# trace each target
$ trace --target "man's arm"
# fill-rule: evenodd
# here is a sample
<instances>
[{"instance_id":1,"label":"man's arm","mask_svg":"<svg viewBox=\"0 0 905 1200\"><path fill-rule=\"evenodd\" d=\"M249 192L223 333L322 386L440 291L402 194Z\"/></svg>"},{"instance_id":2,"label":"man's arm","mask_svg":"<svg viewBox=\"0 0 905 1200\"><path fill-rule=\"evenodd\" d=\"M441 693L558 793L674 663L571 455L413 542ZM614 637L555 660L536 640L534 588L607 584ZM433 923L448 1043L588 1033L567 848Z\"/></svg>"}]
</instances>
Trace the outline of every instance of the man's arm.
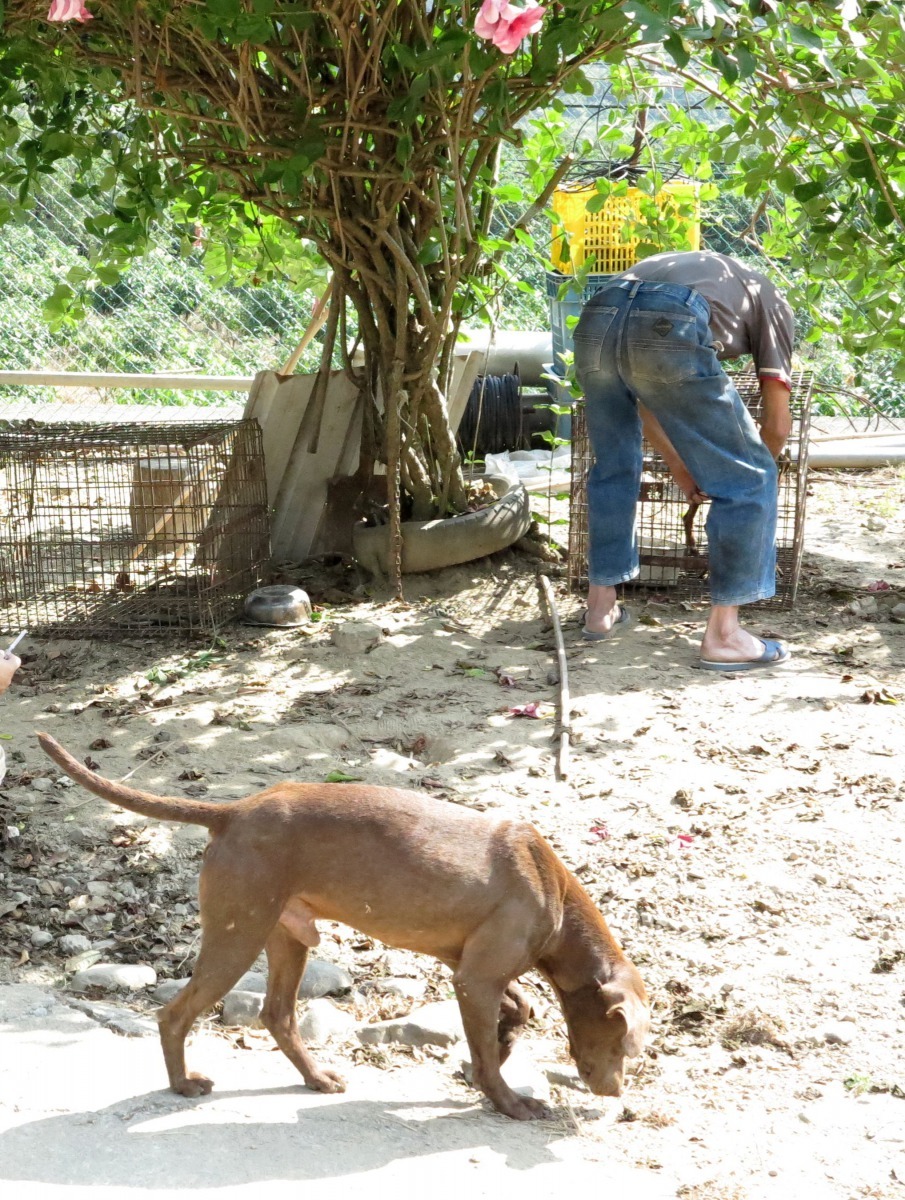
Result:
<instances>
[{"instance_id":1,"label":"man's arm","mask_svg":"<svg viewBox=\"0 0 905 1200\"><path fill-rule=\"evenodd\" d=\"M679 487L691 503L699 503L709 498L698 487L691 474L663 429L659 420L639 402L638 407L645 438L664 460Z\"/></svg>"},{"instance_id":2,"label":"man's arm","mask_svg":"<svg viewBox=\"0 0 905 1200\"><path fill-rule=\"evenodd\" d=\"M776 378L765 376L760 379L763 413L760 426L761 438L775 459L778 458L791 432L792 422L790 407L790 390L787 384Z\"/></svg>"}]
</instances>

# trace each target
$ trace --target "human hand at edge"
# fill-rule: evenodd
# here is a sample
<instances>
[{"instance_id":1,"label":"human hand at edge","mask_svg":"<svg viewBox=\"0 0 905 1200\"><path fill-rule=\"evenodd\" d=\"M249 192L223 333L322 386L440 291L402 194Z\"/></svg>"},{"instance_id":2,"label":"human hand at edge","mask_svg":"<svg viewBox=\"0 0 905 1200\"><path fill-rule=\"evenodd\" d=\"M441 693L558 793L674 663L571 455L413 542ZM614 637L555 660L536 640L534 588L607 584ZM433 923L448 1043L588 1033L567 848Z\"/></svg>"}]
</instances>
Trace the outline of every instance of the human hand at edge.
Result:
<instances>
[{"instance_id":1,"label":"human hand at edge","mask_svg":"<svg viewBox=\"0 0 905 1200\"><path fill-rule=\"evenodd\" d=\"M8 687L15 673L21 664L21 659L14 654L3 654L0 658L0 693L4 692Z\"/></svg>"}]
</instances>

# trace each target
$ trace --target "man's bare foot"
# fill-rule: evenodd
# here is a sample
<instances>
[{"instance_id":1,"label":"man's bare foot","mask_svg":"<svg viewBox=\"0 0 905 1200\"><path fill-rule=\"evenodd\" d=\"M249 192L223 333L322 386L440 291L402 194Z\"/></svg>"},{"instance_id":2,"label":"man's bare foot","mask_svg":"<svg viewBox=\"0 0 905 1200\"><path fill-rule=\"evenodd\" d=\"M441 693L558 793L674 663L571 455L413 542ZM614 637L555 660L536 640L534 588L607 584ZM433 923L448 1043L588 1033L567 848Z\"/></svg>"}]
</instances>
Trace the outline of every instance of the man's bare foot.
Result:
<instances>
[{"instance_id":1,"label":"man's bare foot","mask_svg":"<svg viewBox=\"0 0 905 1200\"><path fill-rule=\"evenodd\" d=\"M622 606L618 603L616 589L599 585L593 585L589 587L587 606L584 621L584 629L588 634L608 635L616 624L622 620Z\"/></svg>"},{"instance_id":2,"label":"man's bare foot","mask_svg":"<svg viewBox=\"0 0 905 1200\"><path fill-rule=\"evenodd\" d=\"M781 643L760 638L750 633L738 624L738 606L714 606L711 610L701 647L701 660L703 664L738 664L742 666L760 665L767 666L774 662L784 662L790 654Z\"/></svg>"},{"instance_id":3,"label":"man's bare foot","mask_svg":"<svg viewBox=\"0 0 905 1200\"><path fill-rule=\"evenodd\" d=\"M764 641L738 626L731 633L721 636L712 633L709 627L705 633L701 646L701 658L713 662L748 662L760 658L764 652Z\"/></svg>"}]
</instances>

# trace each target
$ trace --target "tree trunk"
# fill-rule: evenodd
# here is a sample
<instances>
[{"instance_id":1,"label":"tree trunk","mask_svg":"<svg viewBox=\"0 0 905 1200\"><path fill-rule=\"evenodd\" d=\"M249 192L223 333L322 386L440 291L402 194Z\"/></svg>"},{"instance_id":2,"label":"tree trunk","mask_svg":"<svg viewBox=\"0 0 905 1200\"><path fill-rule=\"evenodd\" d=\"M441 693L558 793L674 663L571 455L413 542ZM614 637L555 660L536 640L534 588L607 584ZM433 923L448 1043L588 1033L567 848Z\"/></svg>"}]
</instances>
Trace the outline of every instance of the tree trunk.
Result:
<instances>
[{"instance_id":1,"label":"tree trunk","mask_svg":"<svg viewBox=\"0 0 905 1200\"><path fill-rule=\"evenodd\" d=\"M422 520L465 510L465 489L461 459L449 422L445 397L451 373L452 356L449 344L455 336L450 303L460 280L446 270L432 277L418 261L417 229L425 222L423 212L414 220L403 203L389 214L355 211L350 203L328 239L319 246L334 270L334 304L341 305L348 296L356 312L365 361L361 372L367 412L363 427L371 445L363 450L362 459L384 461L387 469L387 512L394 551L393 576L397 591L401 586L401 519ZM374 200L380 190L374 189L368 198Z\"/></svg>"}]
</instances>

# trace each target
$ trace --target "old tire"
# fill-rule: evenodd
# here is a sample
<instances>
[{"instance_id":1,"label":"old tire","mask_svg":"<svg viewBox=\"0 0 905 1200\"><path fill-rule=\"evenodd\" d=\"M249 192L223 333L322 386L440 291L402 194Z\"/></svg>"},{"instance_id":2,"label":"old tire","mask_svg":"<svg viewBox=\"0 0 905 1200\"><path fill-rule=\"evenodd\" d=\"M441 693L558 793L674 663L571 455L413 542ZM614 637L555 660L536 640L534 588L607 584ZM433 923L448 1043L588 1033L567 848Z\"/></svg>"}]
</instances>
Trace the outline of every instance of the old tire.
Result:
<instances>
[{"instance_id":1,"label":"old tire","mask_svg":"<svg viewBox=\"0 0 905 1200\"><path fill-rule=\"evenodd\" d=\"M526 533L531 523L529 496L520 482L513 482L501 476L487 476L487 480L497 493L498 499L479 511L423 522L404 522L402 526L403 545L402 573L421 573L455 565L482 557L510 546ZM353 531L353 552L360 565L374 575L389 575L389 526L367 526L361 523Z\"/></svg>"}]
</instances>

